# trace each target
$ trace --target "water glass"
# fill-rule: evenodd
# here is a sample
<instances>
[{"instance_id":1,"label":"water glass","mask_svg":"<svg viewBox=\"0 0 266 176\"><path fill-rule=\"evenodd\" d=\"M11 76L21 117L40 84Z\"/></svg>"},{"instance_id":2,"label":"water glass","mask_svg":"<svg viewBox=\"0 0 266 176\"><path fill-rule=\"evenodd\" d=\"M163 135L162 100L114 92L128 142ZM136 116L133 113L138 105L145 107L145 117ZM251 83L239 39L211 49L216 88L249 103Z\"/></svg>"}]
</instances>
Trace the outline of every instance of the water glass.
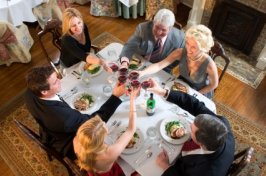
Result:
<instances>
[{"instance_id":1,"label":"water glass","mask_svg":"<svg viewBox=\"0 0 266 176\"><path fill-rule=\"evenodd\" d=\"M82 74L81 78L83 83L84 83L85 86L89 86L90 81L91 77L91 75L86 71L85 70Z\"/></svg>"},{"instance_id":2,"label":"water glass","mask_svg":"<svg viewBox=\"0 0 266 176\"><path fill-rule=\"evenodd\" d=\"M110 97L112 94L112 87L109 85L104 85L103 88L103 93L106 97Z\"/></svg>"}]
</instances>

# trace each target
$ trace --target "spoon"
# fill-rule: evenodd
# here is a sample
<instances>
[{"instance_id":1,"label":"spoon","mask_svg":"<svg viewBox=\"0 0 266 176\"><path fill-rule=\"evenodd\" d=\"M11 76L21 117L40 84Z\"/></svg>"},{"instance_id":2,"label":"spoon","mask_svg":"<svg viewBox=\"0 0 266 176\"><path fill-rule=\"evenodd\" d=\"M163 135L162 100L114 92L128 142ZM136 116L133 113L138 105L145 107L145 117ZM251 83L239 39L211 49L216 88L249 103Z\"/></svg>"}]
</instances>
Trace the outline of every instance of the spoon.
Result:
<instances>
[{"instance_id":1,"label":"spoon","mask_svg":"<svg viewBox=\"0 0 266 176\"><path fill-rule=\"evenodd\" d=\"M153 153L150 151L149 150L146 154L146 158L144 158L140 161L138 165L140 166L143 162L151 157Z\"/></svg>"}]
</instances>

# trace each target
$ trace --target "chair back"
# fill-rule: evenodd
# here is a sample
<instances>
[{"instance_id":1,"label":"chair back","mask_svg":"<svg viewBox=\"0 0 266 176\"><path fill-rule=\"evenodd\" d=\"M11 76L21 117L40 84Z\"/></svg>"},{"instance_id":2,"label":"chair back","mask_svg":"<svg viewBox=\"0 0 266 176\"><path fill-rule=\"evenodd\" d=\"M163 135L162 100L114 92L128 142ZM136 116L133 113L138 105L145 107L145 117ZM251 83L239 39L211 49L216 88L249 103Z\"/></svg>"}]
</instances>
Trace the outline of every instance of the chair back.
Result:
<instances>
[{"instance_id":1,"label":"chair back","mask_svg":"<svg viewBox=\"0 0 266 176\"><path fill-rule=\"evenodd\" d=\"M73 161L66 157L63 157L61 154L51 147L41 142L41 140L40 136L36 134L36 133L20 122L18 120L14 119L14 121L18 128L28 137L36 143L38 144L38 146L42 148L47 154L48 156L48 158L51 162L51 157L52 157L56 158L59 162L65 166L70 176L79 175L84 175L79 169L78 167Z\"/></svg>"},{"instance_id":2,"label":"chair back","mask_svg":"<svg viewBox=\"0 0 266 176\"><path fill-rule=\"evenodd\" d=\"M238 175L243 168L248 164L249 164L254 151L254 148L253 147L249 147L245 149L244 150L239 152L240 153L235 154L234 159L234 161L229 169L228 174L230 176L234 176Z\"/></svg>"},{"instance_id":3,"label":"chair back","mask_svg":"<svg viewBox=\"0 0 266 176\"><path fill-rule=\"evenodd\" d=\"M52 43L57 49L61 51L61 28L62 22L60 20L56 19L51 19L47 21L46 25L45 25L43 30L42 30L38 33L38 37L41 45L41 47L47 58L51 59L48 54L45 48L42 40L43 36L44 36L50 33L52 36Z\"/></svg>"},{"instance_id":4,"label":"chair back","mask_svg":"<svg viewBox=\"0 0 266 176\"><path fill-rule=\"evenodd\" d=\"M220 83L228 67L230 62L230 58L227 56L226 55L223 47L222 44L217 41L216 42L215 40L214 45L211 49L209 54L212 58L214 60L218 57L222 58L224 60L225 64L224 68L223 68L221 73L219 77L219 81Z\"/></svg>"}]
</instances>

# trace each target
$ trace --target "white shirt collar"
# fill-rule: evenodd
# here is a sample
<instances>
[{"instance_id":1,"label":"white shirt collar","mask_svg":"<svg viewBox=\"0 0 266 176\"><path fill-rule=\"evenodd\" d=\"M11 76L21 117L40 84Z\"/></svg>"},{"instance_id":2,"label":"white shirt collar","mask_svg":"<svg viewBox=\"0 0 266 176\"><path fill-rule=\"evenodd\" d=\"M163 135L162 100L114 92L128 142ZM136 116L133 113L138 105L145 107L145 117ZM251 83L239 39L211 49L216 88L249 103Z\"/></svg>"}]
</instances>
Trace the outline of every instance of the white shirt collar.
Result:
<instances>
[{"instance_id":1,"label":"white shirt collar","mask_svg":"<svg viewBox=\"0 0 266 176\"><path fill-rule=\"evenodd\" d=\"M184 156L196 154L210 154L215 152L216 151L211 151L205 150L201 148L200 148L198 149L197 149L189 151L182 151L182 156Z\"/></svg>"},{"instance_id":2,"label":"white shirt collar","mask_svg":"<svg viewBox=\"0 0 266 176\"><path fill-rule=\"evenodd\" d=\"M41 99L45 100L49 100L52 101L50 100L55 101L61 101L58 95L54 95L53 97L47 98L41 97Z\"/></svg>"}]
</instances>

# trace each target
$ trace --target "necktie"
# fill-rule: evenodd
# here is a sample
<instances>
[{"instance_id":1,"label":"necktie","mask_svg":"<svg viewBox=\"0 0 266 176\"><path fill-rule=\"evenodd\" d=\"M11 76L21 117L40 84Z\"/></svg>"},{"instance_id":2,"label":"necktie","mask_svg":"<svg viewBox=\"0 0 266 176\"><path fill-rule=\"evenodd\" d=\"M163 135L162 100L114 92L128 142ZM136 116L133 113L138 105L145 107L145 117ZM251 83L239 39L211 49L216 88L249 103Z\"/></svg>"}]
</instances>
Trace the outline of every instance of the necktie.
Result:
<instances>
[{"instance_id":1,"label":"necktie","mask_svg":"<svg viewBox=\"0 0 266 176\"><path fill-rule=\"evenodd\" d=\"M162 43L161 39L158 39L155 44L152 52L150 56L150 62L154 63L160 61L158 57L160 56L162 49L162 45L161 47Z\"/></svg>"},{"instance_id":2,"label":"necktie","mask_svg":"<svg viewBox=\"0 0 266 176\"><path fill-rule=\"evenodd\" d=\"M191 140L185 142L181 150L182 151L191 151L197 149L199 149L201 147L198 145L191 139Z\"/></svg>"}]
</instances>

